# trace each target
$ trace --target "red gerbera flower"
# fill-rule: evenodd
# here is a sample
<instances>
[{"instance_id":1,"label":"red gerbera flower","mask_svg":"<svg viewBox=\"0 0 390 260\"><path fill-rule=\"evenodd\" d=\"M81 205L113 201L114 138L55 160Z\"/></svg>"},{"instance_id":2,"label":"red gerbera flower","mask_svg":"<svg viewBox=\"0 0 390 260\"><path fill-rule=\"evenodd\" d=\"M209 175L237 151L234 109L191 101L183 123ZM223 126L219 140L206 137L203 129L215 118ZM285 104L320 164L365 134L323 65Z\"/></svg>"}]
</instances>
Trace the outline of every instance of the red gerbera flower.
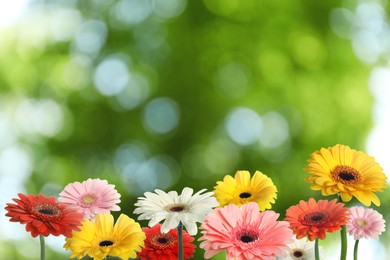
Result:
<instances>
[{"instance_id":1,"label":"red gerbera flower","mask_svg":"<svg viewBox=\"0 0 390 260\"><path fill-rule=\"evenodd\" d=\"M292 206L287 209L285 220L290 223L290 227L296 235L297 239L300 239L306 236L312 241L316 238L325 239L326 236L326 232L333 232L342 229L341 225L346 225L349 216L347 212L349 208L344 208L344 203L337 203L335 199L331 201L323 200L319 200L318 203L311 197L308 202L301 200L298 205Z\"/></svg>"},{"instance_id":2,"label":"red gerbera flower","mask_svg":"<svg viewBox=\"0 0 390 260\"><path fill-rule=\"evenodd\" d=\"M161 228L161 224L157 224L150 228L142 228L143 232L146 234L145 247L142 251L137 254L137 257L143 260L174 260L178 259L178 233L176 229L172 229L167 233L164 234L160 232ZM195 250L195 245L191 243L194 239L184 230L182 230L183 248L183 253L184 259L192 258Z\"/></svg>"},{"instance_id":3,"label":"red gerbera flower","mask_svg":"<svg viewBox=\"0 0 390 260\"><path fill-rule=\"evenodd\" d=\"M20 193L18 195L20 199L15 198L13 199L17 204L8 203L5 208L8 212L6 216L11 217L10 222L19 222L22 224L26 224L26 231L31 232L32 237L37 237L38 235L42 235L46 237L51 234L55 236L63 235L67 237L72 237L72 230L78 231L82 221L83 215L75 209L70 207L66 204L56 202L54 197L46 197L41 194L37 196L31 194L27 196Z\"/></svg>"}]
</instances>

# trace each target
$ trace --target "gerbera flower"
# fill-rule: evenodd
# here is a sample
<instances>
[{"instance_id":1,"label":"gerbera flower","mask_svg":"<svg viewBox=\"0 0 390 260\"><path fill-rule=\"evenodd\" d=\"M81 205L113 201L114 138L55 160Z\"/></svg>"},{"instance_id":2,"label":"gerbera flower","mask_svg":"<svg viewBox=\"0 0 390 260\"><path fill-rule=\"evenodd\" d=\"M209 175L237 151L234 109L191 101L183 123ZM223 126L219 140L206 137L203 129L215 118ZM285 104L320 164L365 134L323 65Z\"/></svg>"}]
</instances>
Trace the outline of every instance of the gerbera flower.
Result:
<instances>
[{"instance_id":1,"label":"gerbera flower","mask_svg":"<svg viewBox=\"0 0 390 260\"><path fill-rule=\"evenodd\" d=\"M221 207L232 203L239 206L251 202L256 202L258 205L261 211L272 208L271 203L274 203L277 196L277 189L270 178L259 171L256 171L251 180L250 172L246 171L237 171L234 178L227 174L222 181L218 181L214 191L215 196L220 204Z\"/></svg>"},{"instance_id":2,"label":"gerbera flower","mask_svg":"<svg viewBox=\"0 0 390 260\"><path fill-rule=\"evenodd\" d=\"M313 153L308 161L309 163L305 170L311 175L305 178L306 181L311 183L311 189L316 190L321 190L324 196L340 193L341 197L343 201L350 201L353 195L364 205L369 206L372 202L377 206L381 205L379 199L374 192L381 191L386 187L386 177L379 164L375 162L374 158L367 155L360 151L354 150L347 146L338 144L327 149L323 148Z\"/></svg>"},{"instance_id":3,"label":"gerbera flower","mask_svg":"<svg viewBox=\"0 0 390 260\"><path fill-rule=\"evenodd\" d=\"M333 232L337 230L341 230L341 225L346 225L348 218L348 213L347 215L348 208L344 208L344 203L337 203L335 199L331 201L323 200L319 200L318 203L311 197L308 202L301 200L298 205L292 206L286 210L286 221L290 222L290 227L296 235L299 240L307 235L309 240L312 241L317 237L324 240L326 236L326 232Z\"/></svg>"},{"instance_id":4,"label":"gerbera flower","mask_svg":"<svg viewBox=\"0 0 390 260\"><path fill-rule=\"evenodd\" d=\"M114 185L110 184L105 180L95 179L89 179L82 182L76 182L68 184L64 189L59 195L59 201L73 205L79 209L83 213L85 217L89 219L93 219L96 214L103 213L110 213L110 211L119 211L120 207L116 205L120 200L121 195L117 192Z\"/></svg>"},{"instance_id":5,"label":"gerbera flower","mask_svg":"<svg viewBox=\"0 0 390 260\"><path fill-rule=\"evenodd\" d=\"M178 233L176 229L171 229L168 233L164 234L160 232L161 224L157 224L151 228L142 228L143 232L146 234L145 247L136 256L142 260L178 260ZM195 251L195 245L191 243L194 239L187 232L183 230L182 233L183 249L183 253L184 259L192 258Z\"/></svg>"},{"instance_id":6,"label":"gerbera flower","mask_svg":"<svg viewBox=\"0 0 390 260\"><path fill-rule=\"evenodd\" d=\"M65 204L56 202L54 197L46 197L42 194L36 195L26 195L19 193L18 195L20 199L14 198L13 200L17 204L8 203L4 210L7 210L6 216L11 217L10 222L19 222L22 224L26 224L26 231L30 232L33 238L39 235L42 235L46 237L50 234L56 236L63 235L67 237L71 236L73 230L79 230L78 226L80 226L83 218L81 213Z\"/></svg>"},{"instance_id":7,"label":"gerbera flower","mask_svg":"<svg viewBox=\"0 0 390 260\"><path fill-rule=\"evenodd\" d=\"M94 259L101 260L108 256L114 256L123 259L136 258L136 252L141 250L141 248L144 244L145 235L142 231L140 225L126 215L121 214L114 226L114 217L110 214L98 214L93 222L85 218L79 231L74 231L72 238L67 238L64 247L65 249L73 251L69 258L75 258L80 259L87 255Z\"/></svg>"},{"instance_id":8,"label":"gerbera flower","mask_svg":"<svg viewBox=\"0 0 390 260\"><path fill-rule=\"evenodd\" d=\"M226 255L227 259L245 260L246 259L260 260L265 259L276 259L276 256L285 256L289 249L288 244L292 242L292 232L289 228L289 223L285 221L277 221L279 214L272 211L259 212L258 203L250 202L239 207L234 204L230 204L222 208L217 208L211 213L207 215L205 220L201 226L203 236L198 240L202 241L199 247L205 250L204 258L209 259L222 250L226 250Z\"/></svg>"},{"instance_id":9,"label":"gerbera flower","mask_svg":"<svg viewBox=\"0 0 390 260\"><path fill-rule=\"evenodd\" d=\"M203 222L205 215L212 211L212 208L218 206L218 203L214 197L212 192L203 193L205 189L201 190L194 194L193 193L193 189L185 187L180 195L175 191L171 191L167 193L156 188L155 193L148 192L144 193L145 197L138 198L138 202L134 205L137 207L134 211L135 214L141 214L138 218L139 220L150 219L149 223L149 227L153 226L163 220L165 220L161 227L161 232L166 233L170 230L176 228L180 222L186 227L187 231L190 235L196 235L197 231L197 227L196 222Z\"/></svg>"},{"instance_id":10,"label":"gerbera flower","mask_svg":"<svg viewBox=\"0 0 390 260\"><path fill-rule=\"evenodd\" d=\"M315 243L312 241L308 241L306 238L298 239L295 237L293 237L294 241L293 243L289 244L289 246L291 250L286 257L283 257L279 259L282 260L313 260L315 259L315 255L314 251ZM319 251L320 259L323 259L323 251L322 247L319 247Z\"/></svg>"},{"instance_id":11,"label":"gerbera flower","mask_svg":"<svg viewBox=\"0 0 390 260\"><path fill-rule=\"evenodd\" d=\"M370 208L366 209L362 207L358 206L354 206L349 209L350 218L346 226L346 228L349 234L354 237L355 240L358 240L362 238L367 238L365 239L371 238L378 239L380 234L385 231L385 222L382 215L378 212Z\"/></svg>"}]
</instances>

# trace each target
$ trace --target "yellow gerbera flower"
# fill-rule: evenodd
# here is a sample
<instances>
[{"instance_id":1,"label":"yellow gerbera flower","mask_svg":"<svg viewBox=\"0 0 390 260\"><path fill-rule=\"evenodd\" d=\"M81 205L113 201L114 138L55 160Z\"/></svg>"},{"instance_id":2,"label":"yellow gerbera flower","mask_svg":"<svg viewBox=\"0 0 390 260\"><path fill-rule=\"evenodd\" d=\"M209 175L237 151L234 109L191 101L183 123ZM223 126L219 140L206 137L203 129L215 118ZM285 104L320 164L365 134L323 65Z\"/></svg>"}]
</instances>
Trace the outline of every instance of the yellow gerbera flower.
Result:
<instances>
[{"instance_id":1,"label":"yellow gerbera flower","mask_svg":"<svg viewBox=\"0 0 390 260\"><path fill-rule=\"evenodd\" d=\"M311 154L311 158L308 160L309 164L305 169L311 175L305 178L305 181L310 182L312 190L321 190L324 196L340 193L341 197L343 201L350 201L353 196L357 198L360 202L366 206L370 206L372 201L377 206L381 205L379 199L374 192L379 191L383 191L383 188L387 187L386 182L386 177L379 164L375 161L373 157L369 156L362 152L352 149L347 146L338 144L327 149L323 148Z\"/></svg>"},{"instance_id":2,"label":"yellow gerbera flower","mask_svg":"<svg viewBox=\"0 0 390 260\"><path fill-rule=\"evenodd\" d=\"M248 171L237 171L234 178L227 174L222 181L218 181L214 191L215 196L221 207L232 203L238 206L252 202L256 202L258 205L261 211L272 208L271 203L275 203L277 189L270 178L259 171L256 171L252 179Z\"/></svg>"},{"instance_id":3,"label":"yellow gerbera flower","mask_svg":"<svg viewBox=\"0 0 390 260\"><path fill-rule=\"evenodd\" d=\"M123 259L136 258L136 251L141 251L141 246L144 247L144 241L146 237L139 224L132 219L125 215L121 214L114 226L114 217L110 214L97 214L94 223L87 219L83 221L79 231L73 231L72 238L66 238L65 248L72 251L70 258L76 257L80 259L87 255L95 259L101 260L108 256L115 256Z\"/></svg>"}]
</instances>

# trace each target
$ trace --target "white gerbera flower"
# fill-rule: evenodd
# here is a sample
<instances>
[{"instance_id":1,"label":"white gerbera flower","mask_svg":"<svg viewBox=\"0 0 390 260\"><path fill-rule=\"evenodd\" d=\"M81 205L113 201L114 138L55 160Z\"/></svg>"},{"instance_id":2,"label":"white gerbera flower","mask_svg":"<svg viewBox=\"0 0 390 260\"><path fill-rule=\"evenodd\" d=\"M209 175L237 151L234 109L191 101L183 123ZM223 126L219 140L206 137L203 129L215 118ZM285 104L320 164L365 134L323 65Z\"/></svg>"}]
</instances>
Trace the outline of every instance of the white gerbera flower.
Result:
<instances>
[{"instance_id":1,"label":"white gerbera flower","mask_svg":"<svg viewBox=\"0 0 390 260\"><path fill-rule=\"evenodd\" d=\"M213 208L219 205L218 201L213 196L213 192L209 192L202 194L206 189L202 189L193 195L193 189L185 187L180 195L175 191L171 191L167 193L156 188L155 193L148 192L144 193L145 197L140 197L135 205L137 207L134 211L135 214L142 214L137 218L140 220L150 219L148 225L151 227L163 220L165 220L161 227L161 232L166 233L178 226L180 222L184 225L187 231L191 236L196 235L198 230L196 222L203 222L207 214L211 212Z\"/></svg>"},{"instance_id":2,"label":"white gerbera flower","mask_svg":"<svg viewBox=\"0 0 390 260\"><path fill-rule=\"evenodd\" d=\"M285 260L315 260L315 254L314 250L315 242L313 241L309 241L305 238L297 240L295 236L293 237L294 241L294 242L288 245L291 249L290 253L285 257L280 258L278 259ZM321 259L323 259L323 251L321 247L319 247L320 260Z\"/></svg>"}]
</instances>

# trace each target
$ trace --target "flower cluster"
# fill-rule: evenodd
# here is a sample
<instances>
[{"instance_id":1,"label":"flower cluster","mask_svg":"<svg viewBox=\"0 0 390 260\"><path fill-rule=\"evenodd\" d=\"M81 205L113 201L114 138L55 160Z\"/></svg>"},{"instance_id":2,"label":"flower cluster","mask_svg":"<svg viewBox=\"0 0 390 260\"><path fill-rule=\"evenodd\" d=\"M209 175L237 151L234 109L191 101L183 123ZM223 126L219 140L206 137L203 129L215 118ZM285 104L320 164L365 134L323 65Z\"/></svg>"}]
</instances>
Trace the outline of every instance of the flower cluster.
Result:
<instances>
[{"instance_id":1,"label":"flower cluster","mask_svg":"<svg viewBox=\"0 0 390 260\"><path fill-rule=\"evenodd\" d=\"M41 240L50 235L65 236L64 248L70 251L70 258L82 259L86 256L99 260L114 257L122 259L137 258L143 260L151 259L162 260L189 259L195 256L195 236L200 228L199 246L204 252L204 258L209 259L221 252L225 252L227 260L317 259L324 259L325 251L317 242L326 238L327 233L341 231L341 260L346 260L346 232L356 240L354 259L357 259L357 245L361 238L377 238L386 229L382 215L374 209L357 206L347 207L344 203L348 202L354 197L367 207L372 203L379 206L381 202L375 192L382 191L386 186L386 178L380 166L372 157L343 145L336 145L313 153L305 170L310 174L305 180L310 183L313 190L321 190L323 196L338 195L336 199L316 201L313 197L287 208L284 220L279 220L280 214L270 209L276 200L278 190L270 178L258 170L252 175L247 171L237 171L234 176L226 175L222 181L217 181L213 192L206 192L206 188L197 192L186 186L179 195L175 190L167 192L157 189L153 192L145 192L143 197L138 197L133 213L139 215L137 220L149 220L148 227L143 227L133 219L122 213L116 221L110 211L119 211L120 195L113 185L104 180L92 179L68 184L58 195L58 200L52 197L18 194L19 198L13 199L16 204L8 203L5 208L10 221L26 224L26 230L34 237L40 236Z\"/></svg>"}]
</instances>

